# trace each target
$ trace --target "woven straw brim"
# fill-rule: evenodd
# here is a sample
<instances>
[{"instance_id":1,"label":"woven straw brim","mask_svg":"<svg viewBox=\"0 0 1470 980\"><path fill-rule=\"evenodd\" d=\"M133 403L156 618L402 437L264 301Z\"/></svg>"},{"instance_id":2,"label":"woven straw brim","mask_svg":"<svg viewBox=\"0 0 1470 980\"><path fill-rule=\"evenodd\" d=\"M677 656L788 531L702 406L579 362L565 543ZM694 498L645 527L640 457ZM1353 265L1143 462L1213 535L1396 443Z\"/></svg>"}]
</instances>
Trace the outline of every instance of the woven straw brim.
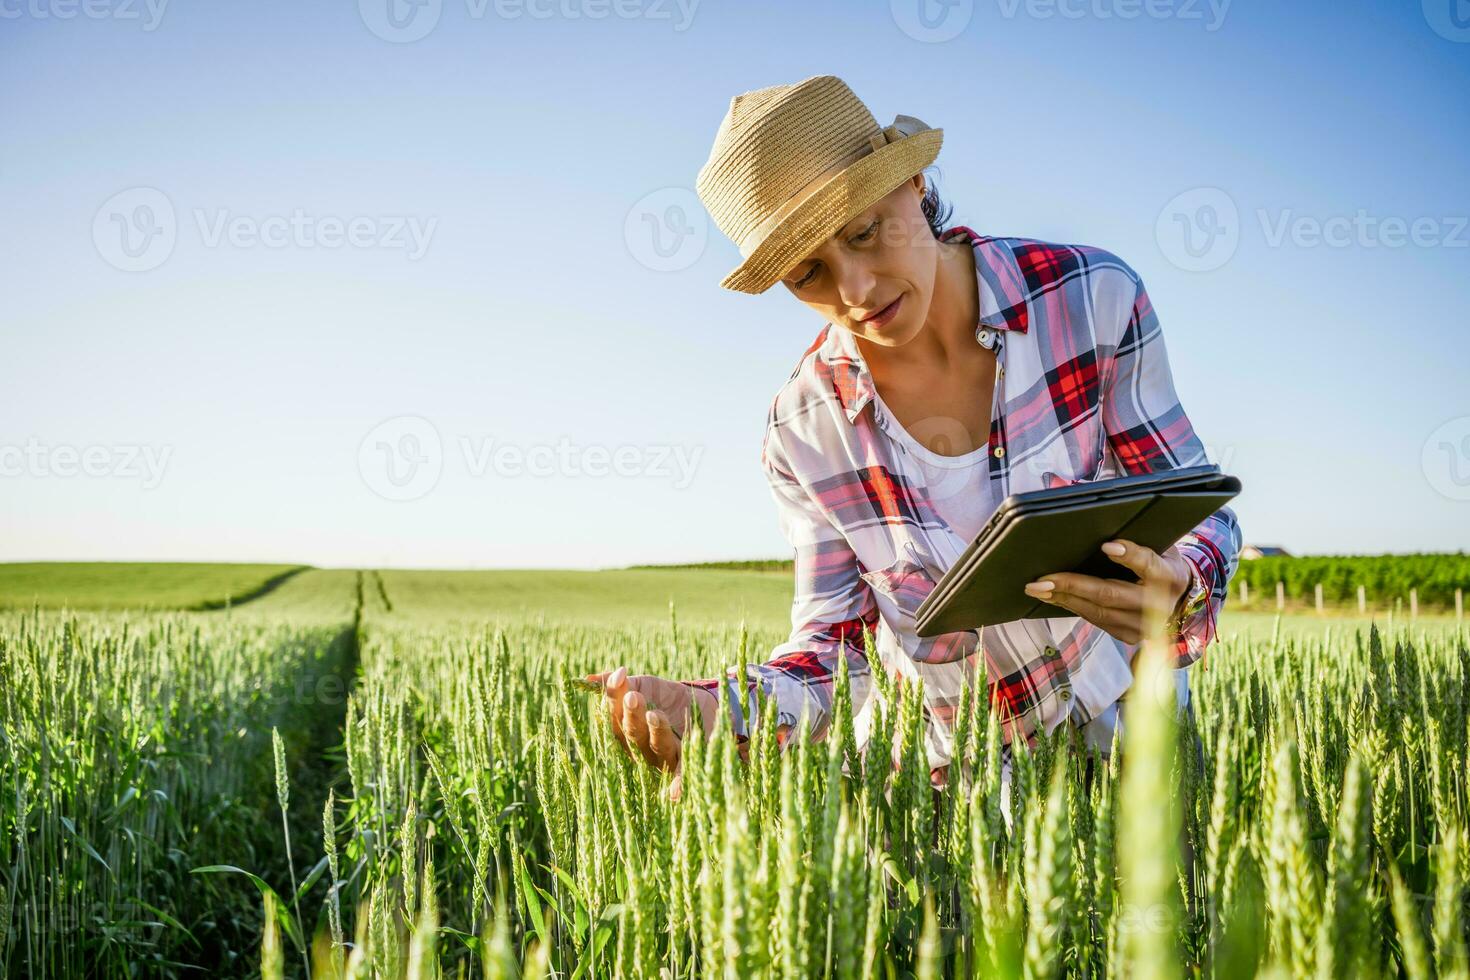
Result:
<instances>
[{"instance_id":1,"label":"woven straw brim","mask_svg":"<svg viewBox=\"0 0 1470 980\"><path fill-rule=\"evenodd\" d=\"M722 287L752 294L762 293L780 280L783 275L859 213L934 162L942 144L943 130L934 127L885 145L865 155L825 183L772 230L750 256L720 282Z\"/></svg>"}]
</instances>

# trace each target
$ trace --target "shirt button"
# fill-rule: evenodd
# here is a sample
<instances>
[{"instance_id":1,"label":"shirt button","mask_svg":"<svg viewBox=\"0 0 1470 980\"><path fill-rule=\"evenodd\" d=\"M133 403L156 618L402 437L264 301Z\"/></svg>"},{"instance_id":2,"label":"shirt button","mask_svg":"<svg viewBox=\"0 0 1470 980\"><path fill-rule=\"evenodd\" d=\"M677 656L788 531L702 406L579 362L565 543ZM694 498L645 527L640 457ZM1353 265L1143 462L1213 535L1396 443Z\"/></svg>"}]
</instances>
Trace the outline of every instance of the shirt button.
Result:
<instances>
[{"instance_id":1,"label":"shirt button","mask_svg":"<svg viewBox=\"0 0 1470 980\"><path fill-rule=\"evenodd\" d=\"M1058 698L1064 702L1071 700L1071 690L1068 688L1062 688L1058 693Z\"/></svg>"},{"instance_id":2,"label":"shirt button","mask_svg":"<svg viewBox=\"0 0 1470 980\"><path fill-rule=\"evenodd\" d=\"M1044 648L1044 655L1049 658L1054 657L1059 653L1056 647L1049 645Z\"/></svg>"},{"instance_id":3,"label":"shirt button","mask_svg":"<svg viewBox=\"0 0 1470 980\"><path fill-rule=\"evenodd\" d=\"M998 459L1005 457L1005 448L1002 446L997 446L993 451L994 457Z\"/></svg>"},{"instance_id":4,"label":"shirt button","mask_svg":"<svg viewBox=\"0 0 1470 980\"><path fill-rule=\"evenodd\" d=\"M977 342L988 349L993 348L994 344L993 335L990 329L981 327L977 330L976 335Z\"/></svg>"}]
</instances>

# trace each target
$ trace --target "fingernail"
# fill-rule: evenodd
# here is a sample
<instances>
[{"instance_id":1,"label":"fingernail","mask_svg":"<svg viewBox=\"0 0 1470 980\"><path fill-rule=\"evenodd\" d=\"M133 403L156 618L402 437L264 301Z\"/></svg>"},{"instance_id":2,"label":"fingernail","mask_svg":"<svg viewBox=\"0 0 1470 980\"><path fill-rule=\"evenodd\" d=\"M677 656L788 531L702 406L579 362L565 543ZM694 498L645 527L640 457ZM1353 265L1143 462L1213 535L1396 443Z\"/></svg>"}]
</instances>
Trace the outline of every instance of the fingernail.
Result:
<instances>
[{"instance_id":1,"label":"fingernail","mask_svg":"<svg viewBox=\"0 0 1470 980\"><path fill-rule=\"evenodd\" d=\"M1126 549L1123 545L1115 541L1110 541L1103 544L1101 548L1105 553L1114 556L1119 556L1123 555Z\"/></svg>"},{"instance_id":2,"label":"fingernail","mask_svg":"<svg viewBox=\"0 0 1470 980\"><path fill-rule=\"evenodd\" d=\"M626 677L626 668L623 666L618 666L608 678L608 685L614 687L621 685L624 681Z\"/></svg>"},{"instance_id":3,"label":"fingernail","mask_svg":"<svg viewBox=\"0 0 1470 980\"><path fill-rule=\"evenodd\" d=\"M1028 583L1025 587L1026 591L1033 594L1051 591L1054 587L1054 583L1050 581L1040 581L1038 582Z\"/></svg>"}]
</instances>

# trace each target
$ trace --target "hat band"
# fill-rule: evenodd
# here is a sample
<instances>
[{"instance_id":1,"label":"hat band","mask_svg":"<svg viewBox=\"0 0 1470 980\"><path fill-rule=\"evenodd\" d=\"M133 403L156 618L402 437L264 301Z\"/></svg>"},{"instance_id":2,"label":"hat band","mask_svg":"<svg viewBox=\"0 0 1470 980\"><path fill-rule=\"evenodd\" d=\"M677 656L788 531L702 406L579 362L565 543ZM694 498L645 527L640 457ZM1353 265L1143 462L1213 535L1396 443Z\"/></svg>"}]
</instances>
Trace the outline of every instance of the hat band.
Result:
<instances>
[{"instance_id":1,"label":"hat band","mask_svg":"<svg viewBox=\"0 0 1470 980\"><path fill-rule=\"evenodd\" d=\"M806 184L763 220L746 236L739 248L742 258L748 259L771 232L818 189L830 180L864 157L888 144L930 128L915 117L899 114L893 123L869 135L869 144L848 154Z\"/></svg>"}]
</instances>

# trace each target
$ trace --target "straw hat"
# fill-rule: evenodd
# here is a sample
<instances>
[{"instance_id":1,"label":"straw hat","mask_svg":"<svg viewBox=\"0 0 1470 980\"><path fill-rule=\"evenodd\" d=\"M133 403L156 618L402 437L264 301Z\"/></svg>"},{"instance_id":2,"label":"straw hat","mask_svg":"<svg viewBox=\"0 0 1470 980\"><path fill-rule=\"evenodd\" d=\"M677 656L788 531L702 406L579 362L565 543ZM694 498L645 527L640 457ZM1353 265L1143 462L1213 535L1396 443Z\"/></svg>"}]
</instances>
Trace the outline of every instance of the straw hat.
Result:
<instances>
[{"instance_id":1,"label":"straw hat","mask_svg":"<svg viewBox=\"0 0 1470 980\"><path fill-rule=\"evenodd\" d=\"M929 127L916 117L900 114L885 128L839 77L819 74L793 84L767 87L735 95L719 128L708 160L700 169L696 184L698 195L718 227L738 247L744 261L721 281L723 287L749 293L763 293L802 259L863 210L935 161L941 145L943 129Z\"/></svg>"}]
</instances>

